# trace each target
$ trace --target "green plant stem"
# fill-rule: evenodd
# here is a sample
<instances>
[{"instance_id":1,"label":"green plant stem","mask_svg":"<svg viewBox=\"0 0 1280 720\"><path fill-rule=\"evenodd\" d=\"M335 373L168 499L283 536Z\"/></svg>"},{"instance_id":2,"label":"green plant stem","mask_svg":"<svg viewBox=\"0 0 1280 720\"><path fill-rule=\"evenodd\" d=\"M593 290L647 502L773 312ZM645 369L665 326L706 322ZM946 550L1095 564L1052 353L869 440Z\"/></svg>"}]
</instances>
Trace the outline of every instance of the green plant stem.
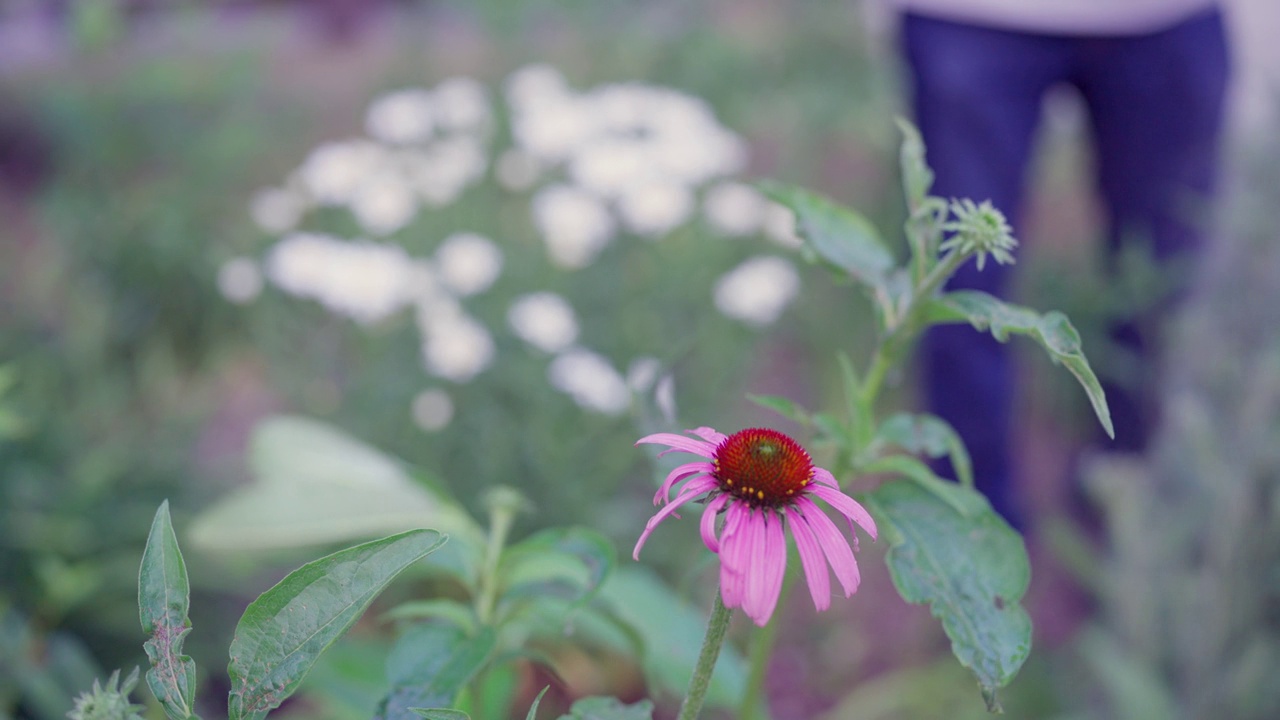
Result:
<instances>
[{"instance_id":1,"label":"green plant stem","mask_svg":"<svg viewBox=\"0 0 1280 720\"><path fill-rule=\"evenodd\" d=\"M489 532L476 607L477 617L481 624L486 624L491 621L496 602L499 580L497 576L500 559L510 530L520 506L518 498L514 500L507 498L505 493L496 490L489 498L490 523Z\"/></svg>"},{"instance_id":2,"label":"green plant stem","mask_svg":"<svg viewBox=\"0 0 1280 720\"><path fill-rule=\"evenodd\" d=\"M768 713L762 713L762 689L764 685L764 678L778 635L779 622L771 622L755 634L748 659L749 667L746 685L737 716L738 720L757 720L768 717ZM786 573L778 604L779 608L784 608L798 577L794 570ZM795 562L799 557L790 552L790 568L795 568Z\"/></svg>"},{"instance_id":3,"label":"green plant stem","mask_svg":"<svg viewBox=\"0 0 1280 720\"><path fill-rule=\"evenodd\" d=\"M678 716L678 720L694 720L700 713L712 676L733 612L725 607L719 587L717 587L712 612L697 663L690 681L688 692Z\"/></svg>"}]
</instances>

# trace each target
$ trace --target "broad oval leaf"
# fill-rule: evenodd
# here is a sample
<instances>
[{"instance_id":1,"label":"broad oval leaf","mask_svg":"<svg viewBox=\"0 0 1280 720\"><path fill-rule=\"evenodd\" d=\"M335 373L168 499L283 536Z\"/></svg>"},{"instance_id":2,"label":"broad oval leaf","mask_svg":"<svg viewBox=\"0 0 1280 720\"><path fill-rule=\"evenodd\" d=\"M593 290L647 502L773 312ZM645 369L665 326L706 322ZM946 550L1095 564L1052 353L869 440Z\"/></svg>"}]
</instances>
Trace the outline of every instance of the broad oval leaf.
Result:
<instances>
[{"instance_id":1,"label":"broad oval leaf","mask_svg":"<svg viewBox=\"0 0 1280 720\"><path fill-rule=\"evenodd\" d=\"M615 616L635 629L636 635L647 643L643 650L642 665L647 676L654 685L676 694L684 694L696 664L707 622L707 615L670 589L657 575L643 566L627 564L612 574L601 589L601 597L609 603ZM724 708L735 706L745 690L747 671L744 660L734 648L726 645L722 650L713 675L706 699L706 705Z\"/></svg>"},{"instance_id":2,"label":"broad oval leaf","mask_svg":"<svg viewBox=\"0 0 1280 720\"><path fill-rule=\"evenodd\" d=\"M915 483L945 502L965 517L972 517L989 509L989 504L982 495L971 488L937 476L928 465L917 458L906 455L899 454L881 457L862 467L862 472L870 474L890 474L900 476Z\"/></svg>"},{"instance_id":3,"label":"broad oval leaf","mask_svg":"<svg viewBox=\"0 0 1280 720\"><path fill-rule=\"evenodd\" d=\"M446 538L434 530L413 530L339 551L296 569L250 604L238 623L230 648L229 674L232 684L229 700L229 719L262 718L294 692L319 655L354 624L385 586L403 570L440 547Z\"/></svg>"},{"instance_id":4,"label":"broad oval leaf","mask_svg":"<svg viewBox=\"0 0 1280 720\"><path fill-rule=\"evenodd\" d=\"M499 591L504 600L538 594L548 594L573 602L585 600L595 593L615 565L615 551L609 540L596 531L581 527L544 529L503 552L499 573L501 583Z\"/></svg>"},{"instance_id":5,"label":"broad oval leaf","mask_svg":"<svg viewBox=\"0 0 1280 720\"><path fill-rule=\"evenodd\" d=\"M139 608L142 630L150 636L143 646L152 667L146 674L147 684L170 718L177 720L193 717L194 698L196 686L196 667L192 658L181 653L184 639L191 629L189 618L189 581L186 567L173 529L167 499L157 509L144 551L139 573Z\"/></svg>"},{"instance_id":6,"label":"broad oval leaf","mask_svg":"<svg viewBox=\"0 0 1280 720\"><path fill-rule=\"evenodd\" d=\"M824 197L801 188L766 182L761 189L774 200L791 209L795 215L797 233L818 256L858 280L873 287L882 287L887 274L895 265L894 257L873 225L863 216Z\"/></svg>"},{"instance_id":7,"label":"broad oval leaf","mask_svg":"<svg viewBox=\"0 0 1280 720\"><path fill-rule=\"evenodd\" d=\"M477 564L485 533L454 500L437 490L415 482L402 462L330 425L303 417L281 416L265 419L254 428L248 459L255 481L231 494L197 517L190 534L191 541L201 548L216 551L276 550L355 540L427 526L451 535L451 549L466 548Z\"/></svg>"},{"instance_id":8,"label":"broad oval leaf","mask_svg":"<svg viewBox=\"0 0 1280 720\"><path fill-rule=\"evenodd\" d=\"M966 486L973 486L972 463L964 443L951 425L937 416L925 413L898 413L886 419L880 426L877 433L878 438L911 453L932 458L948 456L959 481Z\"/></svg>"},{"instance_id":9,"label":"broad oval leaf","mask_svg":"<svg viewBox=\"0 0 1280 720\"><path fill-rule=\"evenodd\" d=\"M1063 313L1052 311L1042 315L1028 308L1004 301L981 291L962 290L946 293L934 299L928 309L927 318L932 323L968 322L981 331L989 331L998 341L1005 342L1012 333L1028 335L1044 348L1054 362L1062 364L1076 379L1086 392L1096 416L1110 438L1114 438L1115 434L1104 391L1083 353L1081 340L1078 332Z\"/></svg>"},{"instance_id":10,"label":"broad oval leaf","mask_svg":"<svg viewBox=\"0 0 1280 720\"><path fill-rule=\"evenodd\" d=\"M957 660L974 672L991 709L999 708L994 693L1013 679L1030 652L1032 624L1020 602L1030 581L1030 568L1025 546L1020 536L987 505L983 511L967 517L946 502L912 482L896 481L884 484L868 496L878 522L891 530L884 534L890 545L886 558L895 587L908 603L929 603L932 614L941 621ZM956 487L981 499L979 493Z\"/></svg>"},{"instance_id":11,"label":"broad oval leaf","mask_svg":"<svg viewBox=\"0 0 1280 720\"><path fill-rule=\"evenodd\" d=\"M418 716L414 708L447 706L454 703L459 692L486 664L497 643L496 631L491 627L483 627L473 635L462 628L443 622L429 622L417 625L400 636L387 659L387 674L392 686L390 691L380 703L374 716L375 720L411 720Z\"/></svg>"}]
</instances>

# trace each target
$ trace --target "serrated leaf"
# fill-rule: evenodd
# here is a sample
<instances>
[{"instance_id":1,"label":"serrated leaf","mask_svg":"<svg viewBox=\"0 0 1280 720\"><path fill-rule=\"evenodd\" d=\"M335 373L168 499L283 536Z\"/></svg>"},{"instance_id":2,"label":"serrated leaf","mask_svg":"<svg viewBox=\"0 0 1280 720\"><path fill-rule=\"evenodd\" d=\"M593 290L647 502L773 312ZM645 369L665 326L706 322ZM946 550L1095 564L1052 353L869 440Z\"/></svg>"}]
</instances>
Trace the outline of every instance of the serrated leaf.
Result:
<instances>
[{"instance_id":1,"label":"serrated leaf","mask_svg":"<svg viewBox=\"0 0 1280 720\"><path fill-rule=\"evenodd\" d=\"M148 686L169 717L178 720L195 717L193 712L196 683L196 667L192 658L181 653L184 640L191 629L189 618L189 581L185 564L173 529L167 499L156 511L144 551L139 573L139 610L142 629L150 637L143 645L152 667L146 676Z\"/></svg>"},{"instance_id":2,"label":"serrated leaf","mask_svg":"<svg viewBox=\"0 0 1280 720\"><path fill-rule=\"evenodd\" d=\"M789 398L781 396L748 394L747 399L756 404L797 422L804 423L809 423L809 414L806 409Z\"/></svg>"},{"instance_id":3,"label":"serrated leaf","mask_svg":"<svg viewBox=\"0 0 1280 720\"><path fill-rule=\"evenodd\" d=\"M506 599L541 594L548 594L573 602L584 600L596 592L615 565L615 551L609 540L596 531L581 527L546 529L507 549L500 560L499 576L502 580L499 591L502 598Z\"/></svg>"},{"instance_id":4,"label":"serrated leaf","mask_svg":"<svg viewBox=\"0 0 1280 720\"><path fill-rule=\"evenodd\" d=\"M1031 651L1031 620L1020 603L1031 579L1029 563L1023 539L988 506L982 512L966 517L946 502L912 482L896 481L884 484L868 496L878 522L892 527L893 532L885 535L891 545L885 557L896 589L910 603L928 603L934 616L941 621L957 660L974 672L990 709L998 708L994 692L1012 680Z\"/></svg>"},{"instance_id":5,"label":"serrated leaf","mask_svg":"<svg viewBox=\"0 0 1280 720\"><path fill-rule=\"evenodd\" d=\"M230 648L229 674L232 685L229 701L229 719L262 718L295 691L320 654L356 622L379 593L405 568L430 554L446 540L435 530L413 530L340 551L298 568L251 603L238 622Z\"/></svg>"},{"instance_id":6,"label":"serrated leaf","mask_svg":"<svg viewBox=\"0 0 1280 720\"><path fill-rule=\"evenodd\" d=\"M651 720L653 708L652 703L646 700L629 705L624 704L616 698L608 697L590 697L578 700L571 707L569 713L561 716L558 720Z\"/></svg>"},{"instance_id":7,"label":"serrated leaf","mask_svg":"<svg viewBox=\"0 0 1280 720\"><path fill-rule=\"evenodd\" d=\"M795 215L797 233L819 257L858 280L874 287L882 286L886 275L895 265L893 256L875 228L865 217L824 197L801 188L773 183L766 183L761 187L768 196L791 209Z\"/></svg>"},{"instance_id":8,"label":"serrated leaf","mask_svg":"<svg viewBox=\"0 0 1280 720\"><path fill-rule=\"evenodd\" d=\"M432 622L416 626L400 637L387 660L387 674L393 688L379 704L374 720L403 720L415 717L413 708L452 705L461 690L487 662L496 645L497 637L493 627L485 627L471 635L461 628L444 623Z\"/></svg>"},{"instance_id":9,"label":"serrated leaf","mask_svg":"<svg viewBox=\"0 0 1280 720\"><path fill-rule=\"evenodd\" d=\"M888 418L880 425L877 435L880 439L913 454L932 458L948 456L959 481L966 486L973 486L972 463L964 443L951 425L939 417L925 413L899 413Z\"/></svg>"},{"instance_id":10,"label":"serrated leaf","mask_svg":"<svg viewBox=\"0 0 1280 720\"><path fill-rule=\"evenodd\" d=\"M647 643L642 655L642 667L653 685L673 694L684 694L696 663L707 622L707 615L671 590L657 575L643 566L629 565L618 568L607 580L601 590L601 597L610 604L616 617L634 628L637 636ZM745 689L747 670L741 655L727 644L722 650L713 675L706 700L708 705L724 708L736 705Z\"/></svg>"},{"instance_id":11,"label":"serrated leaf","mask_svg":"<svg viewBox=\"0 0 1280 720\"><path fill-rule=\"evenodd\" d=\"M1005 342L1011 333L1028 335L1044 348L1054 362L1064 365L1084 389L1099 421L1109 436L1115 438L1114 430L1104 391L1083 353L1079 333L1064 314L1052 310L1042 315L1028 308L1003 301L980 291L962 290L946 293L933 300L929 308L928 319L932 322L970 322L976 329L989 331L998 341Z\"/></svg>"},{"instance_id":12,"label":"serrated leaf","mask_svg":"<svg viewBox=\"0 0 1280 720\"><path fill-rule=\"evenodd\" d=\"M482 553L485 533L454 500L437 490L414 481L404 463L330 425L303 417L279 416L262 421L254 429L248 458L255 481L224 498L196 518L189 538L201 548L217 551L271 550L357 540L426 526L451 535L450 553L464 552L466 572L474 573Z\"/></svg>"}]
</instances>

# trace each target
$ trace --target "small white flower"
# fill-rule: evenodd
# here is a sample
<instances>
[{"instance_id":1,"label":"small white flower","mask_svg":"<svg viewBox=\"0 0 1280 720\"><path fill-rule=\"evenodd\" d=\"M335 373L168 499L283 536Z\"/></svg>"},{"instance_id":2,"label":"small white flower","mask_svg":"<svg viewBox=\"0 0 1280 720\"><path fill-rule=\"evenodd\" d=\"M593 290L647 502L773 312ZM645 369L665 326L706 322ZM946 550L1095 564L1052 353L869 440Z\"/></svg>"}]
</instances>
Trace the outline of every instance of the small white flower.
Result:
<instances>
[{"instance_id":1,"label":"small white flower","mask_svg":"<svg viewBox=\"0 0 1280 720\"><path fill-rule=\"evenodd\" d=\"M567 96L562 98L545 100L513 114L511 120L512 135L518 146L546 162L561 162L599 133L599 118L591 113L589 104L576 96Z\"/></svg>"},{"instance_id":2,"label":"small white flower","mask_svg":"<svg viewBox=\"0 0 1280 720\"><path fill-rule=\"evenodd\" d=\"M217 278L217 284L220 291L225 298L233 303L242 304L250 302L258 297L263 287L263 279L262 274L256 262L246 257L236 257L223 264L219 271Z\"/></svg>"},{"instance_id":3,"label":"small white flower","mask_svg":"<svg viewBox=\"0 0 1280 720\"><path fill-rule=\"evenodd\" d=\"M764 220L766 203L764 196L753 188L743 183L734 181L721 181L708 190L703 203L703 212L709 224L718 232L726 236L734 237L748 235L759 231Z\"/></svg>"},{"instance_id":4,"label":"small white flower","mask_svg":"<svg viewBox=\"0 0 1280 720\"><path fill-rule=\"evenodd\" d=\"M255 193L250 202L250 214L259 227L268 233L279 234L293 230L297 225L306 208L306 200L297 193L285 188L265 188Z\"/></svg>"},{"instance_id":5,"label":"small white flower","mask_svg":"<svg viewBox=\"0 0 1280 720\"><path fill-rule=\"evenodd\" d=\"M524 66L511 74L505 83L505 93L509 104L517 111L522 111L536 105L549 101L561 100L571 93L566 80L559 70L550 65L539 63Z\"/></svg>"},{"instance_id":6,"label":"small white flower","mask_svg":"<svg viewBox=\"0 0 1280 720\"><path fill-rule=\"evenodd\" d=\"M536 157L518 148L512 148L503 152L499 157L496 164L496 176L501 185L509 191L516 192L527 190L535 185L541 173L541 164Z\"/></svg>"},{"instance_id":7,"label":"small white flower","mask_svg":"<svg viewBox=\"0 0 1280 720\"><path fill-rule=\"evenodd\" d=\"M379 97L370 104L366 114L366 129L370 136L384 142L396 144L406 144L424 142L432 136L435 123L432 93L424 89L414 88L392 92Z\"/></svg>"},{"instance_id":8,"label":"small white flower","mask_svg":"<svg viewBox=\"0 0 1280 720\"><path fill-rule=\"evenodd\" d=\"M434 143L422 151L405 157L404 162L408 176L412 184L425 201L436 207L447 205L455 201L464 189L484 176L487 163L487 151L481 141L471 135L459 135Z\"/></svg>"},{"instance_id":9,"label":"small white flower","mask_svg":"<svg viewBox=\"0 0 1280 720\"><path fill-rule=\"evenodd\" d=\"M799 275L790 263L778 257L764 256L749 259L720 278L714 289L714 302L718 309L727 316L755 326L764 326L773 323L796 295L800 286Z\"/></svg>"},{"instance_id":10,"label":"small white flower","mask_svg":"<svg viewBox=\"0 0 1280 720\"><path fill-rule=\"evenodd\" d=\"M628 188L618 199L618 211L625 225L633 232L654 237L668 233L688 220L694 209L694 198L687 188L675 182L648 182Z\"/></svg>"},{"instance_id":11,"label":"small white flower","mask_svg":"<svg viewBox=\"0 0 1280 720\"><path fill-rule=\"evenodd\" d=\"M319 203L333 205L346 204L369 177L385 167L386 149L365 139L321 144L312 151L298 171L299 181Z\"/></svg>"},{"instance_id":12,"label":"small white flower","mask_svg":"<svg viewBox=\"0 0 1280 720\"><path fill-rule=\"evenodd\" d=\"M568 164L568 175L577 184L605 198L617 197L629 189L645 182L656 179L654 164L645 144L630 138L605 137L596 140L578 149Z\"/></svg>"},{"instance_id":13,"label":"small white flower","mask_svg":"<svg viewBox=\"0 0 1280 720\"><path fill-rule=\"evenodd\" d=\"M767 201L764 213L763 224L765 233L772 241L786 248L795 249L803 245L803 241L796 231L794 213L787 207L771 201Z\"/></svg>"},{"instance_id":14,"label":"small white flower","mask_svg":"<svg viewBox=\"0 0 1280 720\"><path fill-rule=\"evenodd\" d=\"M433 92L438 121L441 127L456 131L473 131L486 129L489 123L491 112L488 95L484 85L474 79L466 77L454 77L441 82Z\"/></svg>"},{"instance_id":15,"label":"small white flower","mask_svg":"<svg viewBox=\"0 0 1280 720\"><path fill-rule=\"evenodd\" d=\"M630 389L635 393L643 393L652 388L662 368L662 363L658 358L646 356L633 360L627 369L626 381Z\"/></svg>"},{"instance_id":16,"label":"small white flower","mask_svg":"<svg viewBox=\"0 0 1280 720\"><path fill-rule=\"evenodd\" d=\"M423 430L427 432L436 432L445 428L450 422L454 414L454 404L449 394L443 389L436 388L426 390L418 394L414 399L412 403L411 411L414 422Z\"/></svg>"},{"instance_id":17,"label":"small white flower","mask_svg":"<svg viewBox=\"0 0 1280 720\"><path fill-rule=\"evenodd\" d=\"M544 188L534 195L531 202L534 221L548 248L552 261L559 266L568 269L578 269L588 266L612 238L615 231L615 221L602 201L596 196L577 187L565 185L552 185Z\"/></svg>"},{"instance_id":18,"label":"small white flower","mask_svg":"<svg viewBox=\"0 0 1280 720\"><path fill-rule=\"evenodd\" d=\"M327 308L362 323L374 323L401 309L409 300L413 265L402 247L368 242L349 242L316 233L294 233L282 239L269 251L265 265L268 279L284 291L299 297L317 300Z\"/></svg>"},{"instance_id":19,"label":"small white flower","mask_svg":"<svg viewBox=\"0 0 1280 720\"><path fill-rule=\"evenodd\" d=\"M434 323L423 344L424 363L428 372L457 383L468 382L490 365L495 355L495 346L487 329L476 320L464 314L460 314L450 320Z\"/></svg>"},{"instance_id":20,"label":"small white flower","mask_svg":"<svg viewBox=\"0 0 1280 720\"><path fill-rule=\"evenodd\" d=\"M360 226L369 234L381 236L398 231L410 222L418 211L418 199L413 189L401 174L385 170L370 177L355 190L350 201L350 208Z\"/></svg>"},{"instance_id":21,"label":"small white flower","mask_svg":"<svg viewBox=\"0 0 1280 720\"><path fill-rule=\"evenodd\" d=\"M616 416L630 408L631 394L624 379L603 356L588 350L577 348L568 351L554 359L548 368L548 377L553 386L571 396L579 406L603 414Z\"/></svg>"},{"instance_id":22,"label":"small white flower","mask_svg":"<svg viewBox=\"0 0 1280 720\"><path fill-rule=\"evenodd\" d=\"M496 244L479 234L463 232L450 235L438 249L435 257L439 275L447 287L459 296L466 296L482 292L490 287L500 274L503 263L503 254Z\"/></svg>"},{"instance_id":23,"label":"small white flower","mask_svg":"<svg viewBox=\"0 0 1280 720\"><path fill-rule=\"evenodd\" d=\"M509 309L507 317L509 324L516 335L526 342L548 353L556 353L568 347L577 339L579 328L573 308L561 296L548 292L537 292L524 295L516 299Z\"/></svg>"}]
</instances>

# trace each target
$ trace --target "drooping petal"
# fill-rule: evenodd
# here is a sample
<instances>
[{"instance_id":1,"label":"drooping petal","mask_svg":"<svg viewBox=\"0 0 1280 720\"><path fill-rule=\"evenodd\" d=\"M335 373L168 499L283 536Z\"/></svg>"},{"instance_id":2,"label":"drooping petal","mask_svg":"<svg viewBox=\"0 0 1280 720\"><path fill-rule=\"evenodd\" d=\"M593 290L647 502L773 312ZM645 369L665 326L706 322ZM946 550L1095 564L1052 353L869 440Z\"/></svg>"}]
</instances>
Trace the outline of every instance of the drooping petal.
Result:
<instances>
[{"instance_id":1,"label":"drooping petal","mask_svg":"<svg viewBox=\"0 0 1280 720\"><path fill-rule=\"evenodd\" d=\"M814 466L813 479L819 483L838 489L839 485L833 475L826 469Z\"/></svg>"},{"instance_id":2,"label":"drooping petal","mask_svg":"<svg viewBox=\"0 0 1280 720\"><path fill-rule=\"evenodd\" d=\"M868 511L859 503L840 491L820 486L813 486L808 492L823 499L848 518L863 528L873 539L877 538L878 531L875 523Z\"/></svg>"},{"instance_id":3,"label":"drooping petal","mask_svg":"<svg viewBox=\"0 0 1280 720\"><path fill-rule=\"evenodd\" d=\"M847 598L855 592L860 582L860 575L855 558L848 542L836 526L816 504L806 498L800 498L795 501L792 507L800 511L809 524Z\"/></svg>"},{"instance_id":4,"label":"drooping petal","mask_svg":"<svg viewBox=\"0 0 1280 720\"><path fill-rule=\"evenodd\" d=\"M696 440L672 433L658 433L643 437L636 441L636 445L643 444L662 444L670 447L658 453L659 457L671 452L680 451L696 454L710 459L714 457L715 445L701 440Z\"/></svg>"},{"instance_id":5,"label":"drooping petal","mask_svg":"<svg viewBox=\"0 0 1280 720\"><path fill-rule=\"evenodd\" d=\"M788 525L795 540L815 608L819 611L826 610L830 604L830 582L829 573L823 553L807 519L800 512L789 512L787 516Z\"/></svg>"},{"instance_id":6,"label":"drooping petal","mask_svg":"<svg viewBox=\"0 0 1280 720\"><path fill-rule=\"evenodd\" d=\"M720 545L715 535L715 520L720 511L731 496L722 493L709 502L704 510L700 525L702 538L707 548L714 553L718 553Z\"/></svg>"},{"instance_id":7,"label":"drooping petal","mask_svg":"<svg viewBox=\"0 0 1280 720\"><path fill-rule=\"evenodd\" d=\"M762 509L758 517L753 514L750 523L755 526L748 531L753 535L751 544L752 554L747 572L747 591L743 604L744 612L759 626L763 627L774 613L779 597L785 572L787 549L781 520L772 509Z\"/></svg>"},{"instance_id":8,"label":"drooping petal","mask_svg":"<svg viewBox=\"0 0 1280 720\"><path fill-rule=\"evenodd\" d=\"M709 427L704 426L686 431L714 444L718 445L725 440L728 436Z\"/></svg>"},{"instance_id":9,"label":"drooping petal","mask_svg":"<svg viewBox=\"0 0 1280 720\"><path fill-rule=\"evenodd\" d=\"M725 523L720 537L721 587L722 598L727 608L741 607L746 589L746 573L749 566L749 535L743 531L752 513L750 506L740 502L731 502L728 506Z\"/></svg>"},{"instance_id":10,"label":"drooping petal","mask_svg":"<svg viewBox=\"0 0 1280 720\"><path fill-rule=\"evenodd\" d=\"M714 466L709 462L698 461L681 465L672 470L663 482L654 497L654 506L665 502L669 499L671 490L674 485L691 476L701 473L710 473L714 471Z\"/></svg>"},{"instance_id":11,"label":"drooping petal","mask_svg":"<svg viewBox=\"0 0 1280 720\"><path fill-rule=\"evenodd\" d=\"M633 551L633 559L638 560L639 553L647 538L662 520L671 515L682 505L717 487L715 480L709 477L701 477L693 480L686 484L679 495L671 502L658 511L647 523Z\"/></svg>"}]
</instances>

